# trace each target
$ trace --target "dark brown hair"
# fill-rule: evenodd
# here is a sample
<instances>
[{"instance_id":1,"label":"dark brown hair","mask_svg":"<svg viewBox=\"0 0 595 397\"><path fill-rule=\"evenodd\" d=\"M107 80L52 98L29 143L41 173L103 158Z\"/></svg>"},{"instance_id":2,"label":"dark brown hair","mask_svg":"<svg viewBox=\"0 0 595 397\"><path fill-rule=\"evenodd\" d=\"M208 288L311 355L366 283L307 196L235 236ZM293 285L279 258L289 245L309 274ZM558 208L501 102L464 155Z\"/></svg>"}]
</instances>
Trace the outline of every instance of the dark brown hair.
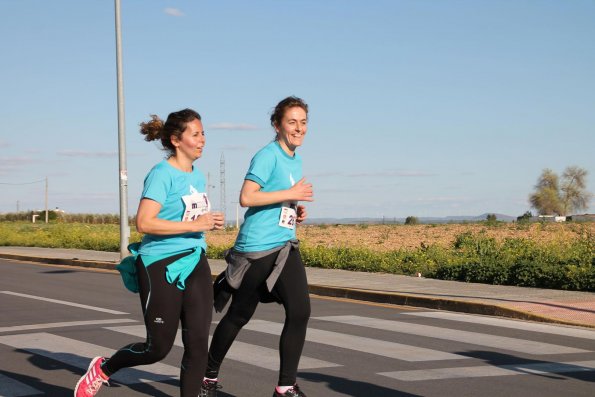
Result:
<instances>
[{"instance_id":1,"label":"dark brown hair","mask_svg":"<svg viewBox=\"0 0 595 397\"><path fill-rule=\"evenodd\" d=\"M279 126L286 111L290 108L295 107L299 107L303 109L307 115L308 111L308 105L300 98L293 96L291 96L284 99L277 104L272 113L270 119L271 124L274 128Z\"/></svg>"},{"instance_id":2,"label":"dark brown hair","mask_svg":"<svg viewBox=\"0 0 595 397\"><path fill-rule=\"evenodd\" d=\"M201 116L195 111L191 109L185 109L169 114L165 123L156 115L151 115L151 120L147 122L140 122L140 133L145 135L145 141L151 141L160 139L164 150L168 152L170 157L175 154L175 148L171 141L171 137L176 136L179 140L186 128L188 123L194 120L201 120Z\"/></svg>"}]
</instances>

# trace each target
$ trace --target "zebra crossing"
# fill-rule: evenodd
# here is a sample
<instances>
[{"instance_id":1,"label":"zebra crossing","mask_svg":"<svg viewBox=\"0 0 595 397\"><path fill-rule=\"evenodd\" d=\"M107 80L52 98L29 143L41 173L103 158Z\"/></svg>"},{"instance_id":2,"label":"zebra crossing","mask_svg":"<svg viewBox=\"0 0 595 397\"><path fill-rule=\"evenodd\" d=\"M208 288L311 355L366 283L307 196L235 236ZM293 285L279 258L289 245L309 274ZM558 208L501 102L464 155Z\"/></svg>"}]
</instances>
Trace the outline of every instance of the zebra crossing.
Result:
<instances>
[{"instance_id":1,"label":"zebra crossing","mask_svg":"<svg viewBox=\"0 0 595 397\"><path fill-rule=\"evenodd\" d=\"M305 353L300 362L300 370L331 371L351 364L350 357L354 352L366 354L366 360L382 359L394 364L388 370L374 372L379 377L404 382L416 382L432 380L540 374L560 374L572 372L591 372L595 375L595 359L585 359L585 356L595 357L595 330L584 329L444 312L412 312L401 314L390 320L355 315L319 316L313 317L308 328L306 346L321 346L338 350L343 354L333 356L333 363L324 357L312 357ZM91 357L112 354L114 350L106 346L67 336L59 330L68 327L95 325L108 335L124 334L141 339L145 336L144 326L134 320L126 319L105 320L27 325L0 328L0 349L13 349L30 353L85 370ZM470 356L439 349L358 335L367 330L379 330L398 339L397 335L412 335L425 340L437 340L464 344L474 348L489 348L531 356L531 362L521 362L517 364L477 363L460 366L472 360ZM277 349L243 341L241 333L229 352L226 360L276 372L280 364ZM166 381L178 378L179 367L157 362L153 365L122 370L113 376L113 380L124 385ZM496 332L492 334L414 323L407 320L420 318L448 320L454 324L474 323L501 329L516 329L526 332L527 339L499 336ZM0 397L25 397L44 393L0 371ZM280 335L283 323L253 318L244 329L270 340L270 335ZM588 348L577 348L560 344L543 342L531 337L532 333L558 335L590 341L581 345ZM432 363L433 369L407 369L407 363ZM576 355L579 359L556 362L556 355ZM331 324L341 332L326 330L324 324ZM182 347L181 336L177 336L175 346ZM311 353L318 349L305 349Z\"/></svg>"}]
</instances>

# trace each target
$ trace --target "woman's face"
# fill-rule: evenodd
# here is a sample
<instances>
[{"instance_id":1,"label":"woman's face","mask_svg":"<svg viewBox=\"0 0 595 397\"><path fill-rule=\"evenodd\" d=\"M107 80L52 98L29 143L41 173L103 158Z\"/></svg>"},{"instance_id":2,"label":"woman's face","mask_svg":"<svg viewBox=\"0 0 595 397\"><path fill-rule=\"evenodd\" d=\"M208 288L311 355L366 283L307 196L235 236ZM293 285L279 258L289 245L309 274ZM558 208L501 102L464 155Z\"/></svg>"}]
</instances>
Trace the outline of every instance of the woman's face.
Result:
<instances>
[{"instance_id":1,"label":"woman's face","mask_svg":"<svg viewBox=\"0 0 595 397\"><path fill-rule=\"evenodd\" d=\"M303 108L295 106L286 110L280 123L280 125L275 126L279 143L292 153L294 152L296 148L302 145L304 137L307 131L307 114Z\"/></svg>"},{"instance_id":2,"label":"woman's face","mask_svg":"<svg viewBox=\"0 0 595 397\"><path fill-rule=\"evenodd\" d=\"M203 149L206 143L203 126L200 120L195 119L189 123L188 121L186 128L179 139L172 135L172 142L176 149L176 157L184 157L193 161L201 157Z\"/></svg>"}]
</instances>

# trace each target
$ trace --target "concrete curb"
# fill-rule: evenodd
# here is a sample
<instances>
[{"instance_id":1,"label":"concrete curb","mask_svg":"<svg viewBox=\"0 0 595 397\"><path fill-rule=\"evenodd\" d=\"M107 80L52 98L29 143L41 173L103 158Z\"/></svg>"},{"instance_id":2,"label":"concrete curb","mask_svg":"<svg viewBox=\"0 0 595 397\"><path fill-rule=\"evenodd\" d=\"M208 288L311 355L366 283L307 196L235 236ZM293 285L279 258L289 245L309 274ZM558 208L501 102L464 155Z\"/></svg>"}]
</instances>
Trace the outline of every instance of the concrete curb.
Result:
<instances>
[{"instance_id":1,"label":"concrete curb","mask_svg":"<svg viewBox=\"0 0 595 397\"><path fill-rule=\"evenodd\" d=\"M383 292L367 290L318 285L309 285L309 292L317 295L335 297L379 303L428 308L429 309L493 316L547 323L595 328L595 326L537 315L532 313L503 306L472 301L465 301L453 299L436 298L415 296L401 293Z\"/></svg>"},{"instance_id":2,"label":"concrete curb","mask_svg":"<svg viewBox=\"0 0 595 397\"><path fill-rule=\"evenodd\" d=\"M372 290L367 290L323 285L309 284L309 292L316 295L350 299L377 303L419 307L431 309L510 318L548 323L595 328L594 326L564 320L556 319L498 305L488 304L480 302L451 299L424 297L405 294ZM88 261L79 259L49 258L0 253L0 258L49 264L88 268L96 268L116 271L116 266L119 262ZM212 274L214 280L218 274Z\"/></svg>"}]
</instances>

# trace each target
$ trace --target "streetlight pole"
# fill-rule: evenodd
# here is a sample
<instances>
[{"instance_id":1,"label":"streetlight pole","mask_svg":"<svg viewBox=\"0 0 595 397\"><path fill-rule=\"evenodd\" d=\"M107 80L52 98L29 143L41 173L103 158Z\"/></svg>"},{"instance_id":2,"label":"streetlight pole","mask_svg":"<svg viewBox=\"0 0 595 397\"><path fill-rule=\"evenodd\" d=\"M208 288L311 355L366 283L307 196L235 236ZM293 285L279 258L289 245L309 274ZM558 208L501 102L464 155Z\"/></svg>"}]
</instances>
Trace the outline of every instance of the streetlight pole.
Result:
<instances>
[{"instance_id":1,"label":"streetlight pole","mask_svg":"<svg viewBox=\"0 0 595 397\"><path fill-rule=\"evenodd\" d=\"M47 224L49 220L48 211L48 178L46 175L45 182L45 223Z\"/></svg>"},{"instance_id":2,"label":"streetlight pole","mask_svg":"<svg viewBox=\"0 0 595 397\"><path fill-rule=\"evenodd\" d=\"M239 211L240 203L238 202L233 201L230 203L235 204L236 204L236 215L235 219L236 219L235 225L236 229L239 229Z\"/></svg>"},{"instance_id":3,"label":"streetlight pole","mask_svg":"<svg viewBox=\"0 0 595 397\"><path fill-rule=\"evenodd\" d=\"M124 105L122 69L122 51L121 28L120 5L120 0L115 0L115 19L116 41L117 84L118 122L118 137L119 159L119 193L120 215L120 257L123 258L129 255L127 248L130 234L127 205L127 184L128 178L127 174L126 157Z\"/></svg>"}]
</instances>

